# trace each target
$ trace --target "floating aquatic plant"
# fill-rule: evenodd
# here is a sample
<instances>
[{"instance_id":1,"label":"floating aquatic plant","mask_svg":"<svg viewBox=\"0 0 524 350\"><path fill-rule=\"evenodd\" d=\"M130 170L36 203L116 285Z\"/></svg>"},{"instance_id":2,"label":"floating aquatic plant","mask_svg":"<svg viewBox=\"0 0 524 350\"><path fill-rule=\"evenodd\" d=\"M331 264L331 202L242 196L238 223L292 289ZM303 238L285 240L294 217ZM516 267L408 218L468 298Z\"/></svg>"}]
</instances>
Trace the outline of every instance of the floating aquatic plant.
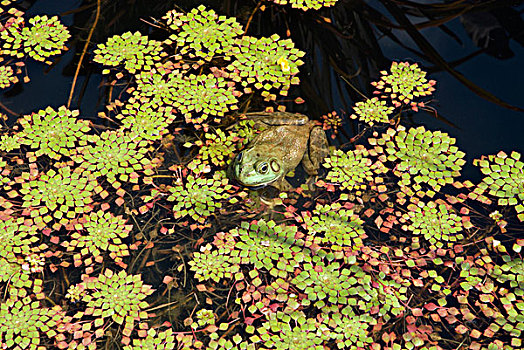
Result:
<instances>
[{"instance_id":1,"label":"floating aquatic plant","mask_svg":"<svg viewBox=\"0 0 524 350\"><path fill-rule=\"evenodd\" d=\"M353 108L355 113L351 115L351 119L357 119L368 124L372 126L376 123L389 123L389 116L393 113L394 107L387 106L385 100L380 100L376 97L365 101L357 102Z\"/></svg>"},{"instance_id":2,"label":"floating aquatic plant","mask_svg":"<svg viewBox=\"0 0 524 350\"><path fill-rule=\"evenodd\" d=\"M159 106L166 105L172 106L177 98L177 85L181 79L179 71L174 71L167 73L163 73L154 69L150 71L141 72L135 75L136 79L137 87L133 94L133 96L138 103L142 103L146 102L153 103Z\"/></svg>"},{"instance_id":3,"label":"floating aquatic plant","mask_svg":"<svg viewBox=\"0 0 524 350\"><path fill-rule=\"evenodd\" d=\"M36 234L36 226L28 225L24 225L24 217L18 218L11 217L4 221L0 221L0 255L7 258L16 255L21 255L25 256L30 254L32 250L31 248L32 244L40 240Z\"/></svg>"},{"instance_id":4,"label":"floating aquatic plant","mask_svg":"<svg viewBox=\"0 0 524 350\"><path fill-rule=\"evenodd\" d=\"M15 149L19 148L22 141L22 139L18 134L10 135L5 134L0 136L0 151L9 152Z\"/></svg>"},{"instance_id":5,"label":"floating aquatic plant","mask_svg":"<svg viewBox=\"0 0 524 350\"><path fill-rule=\"evenodd\" d=\"M495 265L493 269L490 273L490 275L496 278L499 282L503 283L508 282L512 288L520 288L520 297L524 296L524 263L523 259L517 257L513 258L505 254L502 258L503 258L504 264L500 265Z\"/></svg>"},{"instance_id":6,"label":"floating aquatic plant","mask_svg":"<svg viewBox=\"0 0 524 350\"><path fill-rule=\"evenodd\" d=\"M60 159L63 155L71 157L77 146L86 146L87 134L90 130L89 121L78 119L79 111L77 110L71 111L63 105L56 110L50 107L23 117L19 121L23 129L19 132L17 136L22 144L28 145L32 148L36 149L35 155L38 156L45 154L54 159Z\"/></svg>"},{"instance_id":7,"label":"floating aquatic plant","mask_svg":"<svg viewBox=\"0 0 524 350\"><path fill-rule=\"evenodd\" d=\"M430 202L426 203L419 201L416 205L411 203L408 207L408 212L403 216L408 222L403 227L404 230L408 230L416 235L423 235L427 241L438 248L442 248L445 242L454 242L463 239L463 235L458 233L463 230L462 218L442 203Z\"/></svg>"},{"instance_id":8,"label":"floating aquatic plant","mask_svg":"<svg viewBox=\"0 0 524 350\"><path fill-rule=\"evenodd\" d=\"M122 128L127 130L132 134L138 135L145 140L159 140L167 131L167 127L172 123L176 116L172 107L159 105L151 102L141 103L137 101L128 101L121 113L116 116L122 121Z\"/></svg>"},{"instance_id":9,"label":"floating aquatic plant","mask_svg":"<svg viewBox=\"0 0 524 350\"><path fill-rule=\"evenodd\" d=\"M23 172L21 176L24 181L21 183L22 188L18 191L23 195L22 200L23 200L22 207L31 209L31 215L37 224L47 223L51 221L53 217L62 221L62 219L72 219L77 215L91 210L90 205L93 201L92 196L96 193L102 192L95 177L91 174L78 168L72 169L68 166L56 169L52 169L35 177Z\"/></svg>"},{"instance_id":10,"label":"floating aquatic plant","mask_svg":"<svg viewBox=\"0 0 524 350\"><path fill-rule=\"evenodd\" d=\"M238 237L238 242L236 243L235 250L240 250L239 255L243 264L253 264L257 270L264 268L270 272L273 276L278 276L287 275L286 271L292 267L296 263L293 259L296 254L302 251L302 248L296 244L295 236L297 232L297 226L278 225L273 221L259 220L251 223L242 222L240 227L232 229L229 233L234 237Z\"/></svg>"},{"instance_id":11,"label":"floating aquatic plant","mask_svg":"<svg viewBox=\"0 0 524 350\"><path fill-rule=\"evenodd\" d=\"M338 130L342 124L342 118L338 115L336 111L332 111L322 116L323 122L323 130L327 131L328 130L332 130L331 138L334 139L338 133Z\"/></svg>"},{"instance_id":12,"label":"floating aquatic plant","mask_svg":"<svg viewBox=\"0 0 524 350\"><path fill-rule=\"evenodd\" d=\"M149 305L144 299L154 292L149 285L144 285L141 279L141 275L129 275L123 270L115 274L112 270L106 269L104 273L95 278L90 278L85 282L86 288L90 292L83 296L82 300L88 304L85 312L77 314L77 317L82 317L82 314L90 315L104 319L109 317L117 323L125 326L124 334L129 335L134 326L134 322L143 319L147 319L148 315L144 310Z\"/></svg>"},{"instance_id":13,"label":"floating aquatic plant","mask_svg":"<svg viewBox=\"0 0 524 350\"><path fill-rule=\"evenodd\" d=\"M512 152L509 156L505 153L501 151L496 155L483 156L480 160L474 160L474 164L480 167L481 171L485 176L482 181L478 186L481 192L486 191L491 195L498 197L498 205L511 205L515 206L520 220L524 222L524 163L520 160L521 154L517 152Z\"/></svg>"},{"instance_id":14,"label":"floating aquatic plant","mask_svg":"<svg viewBox=\"0 0 524 350\"><path fill-rule=\"evenodd\" d=\"M213 74L196 76L192 74L186 77L179 77L176 81L176 98L174 104L185 117L187 122L200 123L210 116L222 117L228 111L237 109L236 104L238 101L233 87L223 77L215 77Z\"/></svg>"},{"instance_id":15,"label":"floating aquatic plant","mask_svg":"<svg viewBox=\"0 0 524 350\"><path fill-rule=\"evenodd\" d=\"M341 250L347 248L354 250L358 250L363 244L363 240L366 236L363 227L364 222L351 210L343 208L339 202L326 205L318 204L313 212L305 214L303 218L309 234L319 238L319 243L324 246L334 250Z\"/></svg>"},{"instance_id":16,"label":"floating aquatic plant","mask_svg":"<svg viewBox=\"0 0 524 350\"><path fill-rule=\"evenodd\" d=\"M65 44L70 36L69 32L65 26L60 23L57 16L49 17L44 15L32 17L28 21L31 26L25 26L24 20L20 17L15 20L12 24L3 28L6 29L0 32L0 38L3 41L1 53L21 58L26 54L36 60L50 64L48 57L59 54L66 49Z\"/></svg>"},{"instance_id":17,"label":"floating aquatic plant","mask_svg":"<svg viewBox=\"0 0 524 350\"><path fill-rule=\"evenodd\" d=\"M438 131L428 131L422 126L407 130L400 125L397 130L390 129L379 139L369 139L370 144L375 145L376 152L384 152L388 160L396 163L393 173L400 177L399 185L408 187L414 181L413 188L418 191L421 183L426 183L435 191L439 191L442 186L453 183L455 177L459 176L465 162L464 158L465 154L454 145L456 140L445 133Z\"/></svg>"},{"instance_id":18,"label":"floating aquatic plant","mask_svg":"<svg viewBox=\"0 0 524 350\"><path fill-rule=\"evenodd\" d=\"M170 28L176 32L169 37L165 42L170 45L172 41L177 42L177 47L181 55L189 54L189 57L199 57L209 61L216 55L223 55L227 58L235 39L244 33L242 26L233 18L218 15L212 10L207 10L203 4L185 14L178 13L175 11L170 11L165 17Z\"/></svg>"},{"instance_id":19,"label":"floating aquatic plant","mask_svg":"<svg viewBox=\"0 0 524 350\"><path fill-rule=\"evenodd\" d=\"M330 317L325 319L324 321L332 330L329 332L331 339L336 340L337 348L355 350L361 348L371 348L369 344L373 343L373 339L370 335L372 326L377 323L376 319L367 314L361 315L355 315L349 306L338 312L333 313Z\"/></svg>"},{"instance_id":20,"label":"floating aquatic plant","mask_svg":"<svg viewBox=\"0 0 524 350\"><path fill-rule=\"evenodd\" d=\"M314 258L315 263L305 263L301 272L293 278L292 283L306 294L309 300L314 301L316 307L321 308L325 306L327 302L338 304L347 304L350 293L352 270L341 267L339 262L332 262L327 265L324 262Z\"/></svg>"},{"instance_id":21,"label":"floating aquatic plant","mask_svg":"<svg viewBox=\"0 0 524 350\"><path fill-rule=\"evenodd\" d=\"M243 337L238 334L234 334L229 340L223 337L216 339L212 339L210 341L206 350L255 350L257 345L244 340ZM214 336L210 335L210 339Z\"/></svg>"},{"instance_id":22,"label":"floating aquatic plant","mask_svg":"<svg viewBox=\"0 0 524 350\"><path fill-rule=\"evenodd\" d=\"M200 248L200 252L194 252L192 260L189 260L190 270L195 272L195 276L199 281L212 280L218 283L221 279L226 278L230 279L239 271L238 258L233 257L223 248L212 250L209 244Z\"/></svg>"},{"instance_id":23,"label":"floating aquatic plant","mask_svg":"<svg viewBox=\"0 0 524 350\"><path fill-rule=\"evenodd\" d=\"M285 314L282 312L268 314L268 321L263 323L263 328L258 328L263 345L268 348L272 348L282 350L322 350L326 348L321 344L330 337L322 333L323 327L314 319L305 317L304 313L299 313L292 315Z\"/></svg>"},{"instance_id":24,"label":"floating aquatic plant","mask_svg":"<svg viewBox=\"0 0 524 350\"><path fill-rule=\"evenodd\" d=\"M9 177L10 169L9 169L6 161L0 157L0 170L1 168L0 175L0 186L6 185L7 184L11 181ZM0 150L2 150L1 143L0 141Z\"/></svg>"},{"instance_id":25,"label":"floating aquatic plant","mask_svg":"<svg viewBox=\"0 0 524 350\"><path fill-rule=\"evenodd\" d=\"M187 176L184 180L180 179L168 190L172 193L166 200L175 202L173 208L174 218L181 218L189 215L193 220L203 224L209 216L222 207L221 200L229 197L228 191L232 188L228 183L228 178L222 177L219 173L215 173L212 178L198 177L191 175Z\"/></svg>"},{"instance_id":26,"label":"floating aquatic plant","mask_svg":"<svg viewBox=\"0 0 524 350\"><path fill-rule=\"evenodd\" d=\"M0 257L0 282L6 283L9 287L12 294L15 288L18 295L25 296L28 290L38 293L41 291L42 280L34 278L29 270L24 267L24 260L16 257L7 251L7 254L2 253L2 257Z\"/></svg>"},{"instance_id":27,"label":"floating aquatic plant","mask_svg":"<svg viewBox=\"0 0 524 350\"><path fill-rule=\"evenodd\" d=\"M126 220L120 216L116 217L109 212L97 211L88 214L81 218L75 226L75 230L71 235L71 240L62 244L67 247L67 251L79 250L80 252L74 255L75 266L79 265L83 262L87 265L93 264L93 259L97 262L102 263L102 252L108 251L111 258L118 262L122 262L122 257L129 255L128 247L121 240L127 238L132 228L132 225L126 225ZM84 262L81 258L85 258Z\"/></svg>"},{"instance_id":28,"label":"floating aquatic plant","mask_svg":"<svg viewBox=\"0 0 524 350\"><path fill-rule=\"evenodd\" d=\"M4 89L18 82L18 78L14 75L14 73L13 69L9 66L0 66L0 89Z\"/></svg>"},{"instance_id":29,"label":"floating aquatic plant","mask_svg":"<svg viewBox=\"0 0 524 350\"><path fill-rule=\"evenodd\" d=\"M293 8L297 8L306 11L312 9L317 10L323 7L327 7L334 6L338 0L271 0L280 5L285 5L290 4Z\"/></svg>"},{"instance_id":30,"label":"floating aquatic plant","mask_svg":"<svg viewBox=\"0 0 524 350\"><path fill-rule=\"evenodd\" d=\"M287 95L287 91L291 84L299 84L299 79L295 75L299 73L298 66L302 65L303 61L299 59L304 56L304 52L299 50L294 47L294 43L289 39L281 40L279 36L275 34L273 36L260 38L245 36L237 40L237 44L233 47L232 52L235 60L225 68L231 72L229 77L245 86L252 85L257 89L263 90L262 94L267 100L276 99L276 95L270 95L269 91L273 88L278 89L281 95Z\"/></svg>"},{"instance_id":31,"label":"floating aquatic plant","mask_svg":"<svg viewBox=\"0 0 524 350\"><path fill-rule=\"evenodd\" d=\"M28 296L21 299L8 299L0 303L0 343L2 347L17 350L24 349L28 349L32 350L41 349L40 342L42 333L51 338L57 334L55 328L63 322L64 315L59 306L52 308L42 308L39 301L32 301Z\"/></svg>"},{"instance_id":32,"label":"floating aquatic plant","mask_svg":"<svg viewBox=\"0 0 524 350\"><path fill-rule=\"evenodd\" d=\"M154 66L156 62L160 61L162 57L166 55L162 50L162 43L154 40L150 40L147 36L143 36L140 32L131 33L127 32L121 35L115 35L102 44L98 44L97 48L94 50L95 56L93 60L107 66L118 66L123 63L125 69L132 73L143 70L151 70ZM104 69L103 74L109 73L109 69Z\"/></svg>"},{"instance_id":33,"label":"floating aquatic plant","mask_svg":"<svg viewBox=\"0 0 524 350\"><path fill-rule=\"evenodd\" d=\"M141 171L146 175L152 174L152 166L151 161L146 155L148 148L148 142L137 135L118 131L106 131L99 135L94 135L89 138L89 143L87 146L80 148L78 153L74 158L76 162L80 163L80 167L92 172L94 176L106 176L107 180L114 188L118 188L122 185L119 181L126 182L137 183L140 176L137 172Z\"/></svg>"},{"instance_id":34,"label":"floating aquatic plant","mask_svg":"<svg viewBox=\"0 0 524 350\"><path fill-rule=\"evenodd\" d=\"M423 106L422 102L412 102L415 98L427 96L431 95L434 90L435 80L426 80L426 72L421 70L416 63L411 65L407 62L393 62L390 69L390 72L382 71L381 81L371 83L377 88L378 92L382 91L388 95L396 107L399 107L403 104L410 104L415 111L418 106Z\"/></svg>"},{"instance_id":35,"label":"floating aquatic plant","mask_svg":"<svg viewBox=\"0 0 524 350\"><path fill-rule=\"evenodd\" d=\"M339 185L341 189L356 190L365 189L367 185L375 180L374 174L386 171L385 167L380 163L373 164L372 160L368 158L369 154L368 150L361 146L357 146L355 150L344 152L341 150L336 150L328 157L324 159L323 166L330 170L326 176L326 180Z\"/></svg>"},{"instance_id":36,"label":"floating aquatic plant","mask_svg":"<svg viewBox=\"0 0 524 350\"><path fill-rule=\"evenodd\" d=\"M123 350L141 350L145 349L158 350L170 350L175 349L176 344L175 337L171 328L162 331L158 331L153 328L147 330L147 334L144 339L137 338L133 338L133 344L124 346Z\"/></svg>"},{"instance_id":37,"label":"floating aquatic plant","mask_svg":"<svg viewBox=\"0 0 524 350\"><path fill-rule=\"evenodd\" d=\"M194 167L202 162L211 163L219 167L223 167L234 156L237 149L236 148L235 144L238 138L234 132L228 132L227 136L221 129L217 129L213 132L206 132L204 136L205 137L205 141L198 140L193 143L188 142L183 145L187 147L195 146L199 147L199 155L192 161L193 165L190 168Z\"/></svg>"},{"instance_id":38,"label":"floating aquatic plant","mask_svg":"<svg viewBox=\"0 0 524 350\"><path fill-rule=\"evenodd\" d=\"M195 329L204 327L208 325L214 325L216 320L216 316L212 310L204 309L202 309L196 312L196 321L191 324L191 328Z\"/></svg>"}]
</instances>

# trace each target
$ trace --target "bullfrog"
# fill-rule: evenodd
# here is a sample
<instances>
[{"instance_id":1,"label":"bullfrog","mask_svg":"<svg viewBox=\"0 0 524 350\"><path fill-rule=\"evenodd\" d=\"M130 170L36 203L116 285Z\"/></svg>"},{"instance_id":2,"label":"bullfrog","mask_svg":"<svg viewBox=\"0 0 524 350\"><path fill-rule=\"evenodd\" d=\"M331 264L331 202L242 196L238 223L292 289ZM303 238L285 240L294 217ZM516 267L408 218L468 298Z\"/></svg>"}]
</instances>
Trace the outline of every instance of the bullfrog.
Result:
<instances>
[{"instance_id":1,"label":"bullfrog","mask_svg":"<svg viewBox=\"0 0 524 350\"><path fill-rule=\"evenodd\" d=\"M284 112L257 112L245 114L248 118L255 121L255 126L265 126L264 130L255 136L245 149L238 154L231 164L232 175L240 183L248 187L261 187L270 185L280 190L287 190L291 186L284 178L287 173L293 170L301 163L307 174L311 176L317 175L321 163L328 154L328 144L326 136L322 128L303 114Z\"/></svg>"}]
</instances>

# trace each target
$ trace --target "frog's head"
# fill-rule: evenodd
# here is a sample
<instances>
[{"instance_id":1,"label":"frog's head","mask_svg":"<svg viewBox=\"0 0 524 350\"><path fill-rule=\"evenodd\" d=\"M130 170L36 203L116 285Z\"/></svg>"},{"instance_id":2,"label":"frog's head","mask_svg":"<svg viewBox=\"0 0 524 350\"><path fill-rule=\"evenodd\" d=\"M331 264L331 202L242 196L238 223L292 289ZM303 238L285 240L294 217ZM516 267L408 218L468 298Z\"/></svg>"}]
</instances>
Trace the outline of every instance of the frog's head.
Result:
<instances>
[{"instance_id":1,"label":"frog's head","mask_svg":"<svg viewBox=\"0 0 524 350\"><path fill-rule=\"evenodd\" d=\"M244 150L237 155L231 164L233 175L238 182L245 186L251 187L264 186L272 183L284 176L284 168L281 160L275 157L262 154L259 150L253 148Z\"/></svg>"}]
</instances>

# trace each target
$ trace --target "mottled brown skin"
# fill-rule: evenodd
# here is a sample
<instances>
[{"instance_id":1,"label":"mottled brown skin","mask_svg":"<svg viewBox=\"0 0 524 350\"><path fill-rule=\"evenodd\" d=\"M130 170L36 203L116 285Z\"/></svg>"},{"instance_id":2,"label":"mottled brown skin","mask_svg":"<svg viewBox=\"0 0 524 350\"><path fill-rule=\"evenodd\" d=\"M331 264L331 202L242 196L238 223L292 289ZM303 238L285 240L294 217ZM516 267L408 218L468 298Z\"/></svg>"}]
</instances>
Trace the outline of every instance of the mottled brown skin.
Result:
<instances>
[{"instance_id":1,"label":"mottled brown skin","mask_svg":"<svg viewBox=\"0 0 524 350\"><path fill-rule=\"evenodd\" d=\"M256 124L261 124L266 128L252 140L245 150L240 153L232 164L234 177L243 185L253 187L271 185L280 189L285 189L289 186L283 177L296 168L301 162L306 172L312 176L316 175L322 161L328 154L328 148L327 139L323 130L305 115L282 112L269 113L258 112L247 114L248 118L254 120Z\"/></svg>"}]
</instances>

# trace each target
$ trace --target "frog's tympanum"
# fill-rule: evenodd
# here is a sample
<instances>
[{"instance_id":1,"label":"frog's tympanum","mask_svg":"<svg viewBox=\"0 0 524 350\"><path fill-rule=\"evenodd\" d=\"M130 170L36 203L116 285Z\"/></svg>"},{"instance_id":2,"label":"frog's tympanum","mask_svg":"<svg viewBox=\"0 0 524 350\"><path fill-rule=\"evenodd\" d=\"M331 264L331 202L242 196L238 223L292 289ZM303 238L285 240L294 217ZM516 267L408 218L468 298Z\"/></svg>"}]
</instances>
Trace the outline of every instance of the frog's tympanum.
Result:
<instances>
[{"instance_id":1,"label":"frog's tympanum","mask_svg":"<svg viewBox=\"0 0 524 350\"><path fill-rule=\"evenodd\" d=\"M283 177L289 172L293 170L302 162L303 167L310 177L316 175L322 161L328 154L328 145L326 136L322 128L311 121L305 115L283 112L268 113L264 112L248 113L248 118L254 120L256 124L262 124L265 128L262 132L256 135L243 151L238 154L231 165L233 175L238 182L249 187L260 187L270 184L279 189L285 189L290 186Z\"/></svg>"}]
</instances>

